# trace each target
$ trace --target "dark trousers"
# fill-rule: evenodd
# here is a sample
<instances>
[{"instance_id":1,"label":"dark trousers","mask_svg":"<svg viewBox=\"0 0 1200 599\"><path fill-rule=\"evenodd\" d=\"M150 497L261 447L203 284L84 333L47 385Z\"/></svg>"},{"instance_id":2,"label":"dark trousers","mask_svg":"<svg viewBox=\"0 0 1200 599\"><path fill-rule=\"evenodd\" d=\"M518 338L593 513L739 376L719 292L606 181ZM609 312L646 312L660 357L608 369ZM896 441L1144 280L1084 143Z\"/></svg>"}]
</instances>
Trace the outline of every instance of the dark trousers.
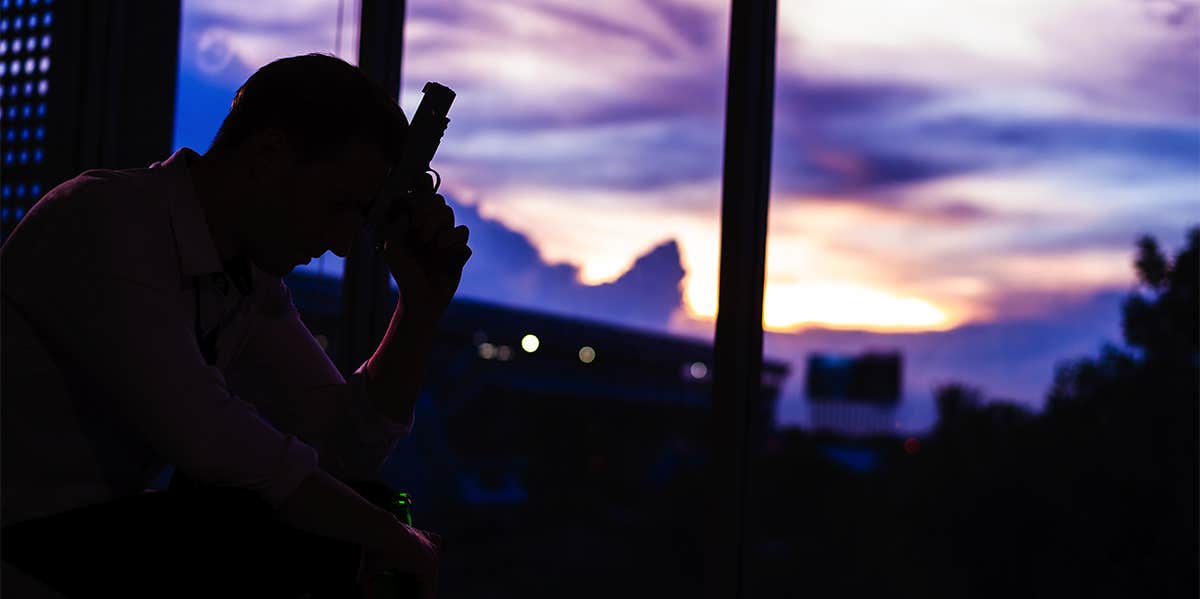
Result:
<instances>
[{"instance_id":1,"label":"dark trousers","mask_svg":"<svg viewBox=\"0 0 1200 599\"><path fill-rule=\"evenodd\" d=\"M247 490L173 484L171 489L89 506L5 527L0 534L0 558L69 597L145 596L268 597L359 597L356 581L360 546L299 531L280 522L266 503ZM391 490L376 482L350 485L376 504L386 500Z\"/></svg>"}]
</instances>

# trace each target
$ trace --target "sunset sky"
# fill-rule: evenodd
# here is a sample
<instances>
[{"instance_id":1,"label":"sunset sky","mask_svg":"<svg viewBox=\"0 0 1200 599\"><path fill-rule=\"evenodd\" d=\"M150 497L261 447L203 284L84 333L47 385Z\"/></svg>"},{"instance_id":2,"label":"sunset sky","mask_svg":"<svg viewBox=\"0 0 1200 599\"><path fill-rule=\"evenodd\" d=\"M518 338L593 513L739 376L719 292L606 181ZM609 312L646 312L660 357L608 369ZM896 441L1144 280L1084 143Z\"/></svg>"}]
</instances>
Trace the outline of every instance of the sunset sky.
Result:
<instances>
[{"instance_id":1,"label":"sunset sky","mask_svg":"<svg viewBox=\"0 0 1200 599\"><path fill-rule=\"evenodd\" d=\"M1132 286L1131 252L1137 235L1151 233L1173 248L1200 217L1200 13L1194 3L1163 0L781 0L780 7L765 323L771 331L790 332L812 327L914 333L1022 319L1050 318L1076 301ZM710 335L716 306L721 166L729 3L711 0L518 1L409 0L401 106L411 115L425 80L441 81L459 92L437 162L447 197L500 238L531 246L540 266L571 274L568 284L586 287L616 281L646 252L674 240L684 269L683 304L658 328L691 335ZM184 1L177 145L206 148L234 90L255 68L275 58L310 51L334 52L354 60L356 3L345 2L339 51L336 1ZM464 294L570 313L551 293L526 295L494 273L480 271ZM335 260L310 267L337 270ZM503 254L511 247L475 247Z\"/></svg>"}]
</instances>

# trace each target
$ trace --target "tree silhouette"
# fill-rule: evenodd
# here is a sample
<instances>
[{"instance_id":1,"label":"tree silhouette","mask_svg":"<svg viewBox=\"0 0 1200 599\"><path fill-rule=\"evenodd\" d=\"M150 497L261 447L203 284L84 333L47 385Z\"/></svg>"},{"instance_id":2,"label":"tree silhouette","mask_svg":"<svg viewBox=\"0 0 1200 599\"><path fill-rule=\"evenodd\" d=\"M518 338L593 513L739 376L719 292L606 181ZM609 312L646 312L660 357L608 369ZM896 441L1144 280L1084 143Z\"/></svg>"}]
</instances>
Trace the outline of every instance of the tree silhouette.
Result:
<instances>
[{"instance_id":1,"label":"tree silhouette","mask_svg":"<svg viewBox=\"0 0 1200 599\"><path fill-rule=\"evenodd\" d=\"M1037 415L1014 403L985 398L983 390L959 383L937 389L938 425L915 454L904 451L896 439L843 440L797 430L784 430L755 467L758 491L750 514L755 555L749 566L758 596L1037 597L1195 597L1200 595L1200 531L1197 527L1200 405L1200 293L1200 227L1188 232L1185 246L1171 259L1150 236L1139 239L1134 264L1139 281L1122 306L1124 346L1104 346L1098 355L1061 364L1048 395L1045 409ZM849 444L878 450L883 464L875 473L857 474L830 466L822 448Z\"/></svg>"},{"instance_id":2,"label":"tree silhouette","mask_svg":"<svg viewBox=\"0 0 1200 599\"><path fill-rule=\"evenodd\" d=\"M1046 407L1045 426L1073 443L1072 462L1060 464L1075 473L1068 493L1072 507L1090 514L1092 522L1107 526L1111 533L1090 550L1110 553L1109 571L1145 586L1128 589L1160 596L1197 596L1198 541L1197 512L1200 507L1197 473L1200 468L1200 445L1197 433L1200 399L1200 306L1197 290L1200 279L1200 227L1189 230L1186 245L1169 261L1152 237L1139 239L1135 264L1140 286L1123 302L1123 331L1128 351L1107 346L1098 358L1082 360L1060 367Z\"/></svg>"}]
</instances>

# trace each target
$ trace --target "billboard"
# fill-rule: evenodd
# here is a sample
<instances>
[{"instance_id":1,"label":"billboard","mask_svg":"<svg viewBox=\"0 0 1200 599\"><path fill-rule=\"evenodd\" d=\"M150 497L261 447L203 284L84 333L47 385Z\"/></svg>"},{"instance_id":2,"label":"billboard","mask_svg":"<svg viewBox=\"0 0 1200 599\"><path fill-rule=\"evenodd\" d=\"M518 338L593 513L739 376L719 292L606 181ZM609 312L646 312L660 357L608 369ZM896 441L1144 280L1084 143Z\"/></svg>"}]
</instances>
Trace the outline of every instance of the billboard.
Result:
<instances>
[{"instance_id":1,"label":"billboard","mask_svg":"<svg viewBox=\"0 0 1200 599\"><path fill-rule=\"evenodd\" d=\"M809 401L850 401L889 404L899 403L902 379L902 356L897 352L884 353L868 353L857 356L834 356L822 354L811 354L807 363L806 392Z\"/></svg>"}]
</instances>

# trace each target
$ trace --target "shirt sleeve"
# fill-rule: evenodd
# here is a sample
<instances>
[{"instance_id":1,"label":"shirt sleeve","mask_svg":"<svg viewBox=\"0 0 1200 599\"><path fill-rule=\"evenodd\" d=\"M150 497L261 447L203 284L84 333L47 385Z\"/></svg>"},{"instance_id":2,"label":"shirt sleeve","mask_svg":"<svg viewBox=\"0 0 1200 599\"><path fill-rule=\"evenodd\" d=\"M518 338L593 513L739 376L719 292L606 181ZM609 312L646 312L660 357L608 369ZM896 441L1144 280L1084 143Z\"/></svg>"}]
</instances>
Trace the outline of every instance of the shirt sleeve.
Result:
<instances>
[{"instance_id":1,"label":"shirt sleeve","mask_svg":"<svg viewBox=\"0 0 1200 599\"><path fill-rule=\"evenodd\" d=\"M360 367L346 381L302 321L282 281L278 279L259 279L268 284L258 308L250 338L228 371L235 389L255 402L267 417L281 429L293 433L317 449L322 467L339 477L357 479L376 479L380 468L400 438L408 434L413 424L412 412L404 422L396 422L377 411L367 393L364 369Z\"/></svg>"},{"instance_id":2,"label":"shirt sleeve","mask_svg":"<svg viewBox=\"0 0 1200 599\"><path fill-rule=\"evenodd\" d=\"M194 337L192 316L176 290L162 289L125 277L120 273L98 271L85 260L64 260L47 252L42 261L25 260L7 265L5 294L18 306L41 337L73 388L86 401L102 402L130 425L161 457L199 481L220 486L235 486L253 490L274 506L286 499L317 466L316 452L294 435L284 434L260 417L254 406L229 393L222 373L204 361Z\"/></svg>"}]
</instances>

